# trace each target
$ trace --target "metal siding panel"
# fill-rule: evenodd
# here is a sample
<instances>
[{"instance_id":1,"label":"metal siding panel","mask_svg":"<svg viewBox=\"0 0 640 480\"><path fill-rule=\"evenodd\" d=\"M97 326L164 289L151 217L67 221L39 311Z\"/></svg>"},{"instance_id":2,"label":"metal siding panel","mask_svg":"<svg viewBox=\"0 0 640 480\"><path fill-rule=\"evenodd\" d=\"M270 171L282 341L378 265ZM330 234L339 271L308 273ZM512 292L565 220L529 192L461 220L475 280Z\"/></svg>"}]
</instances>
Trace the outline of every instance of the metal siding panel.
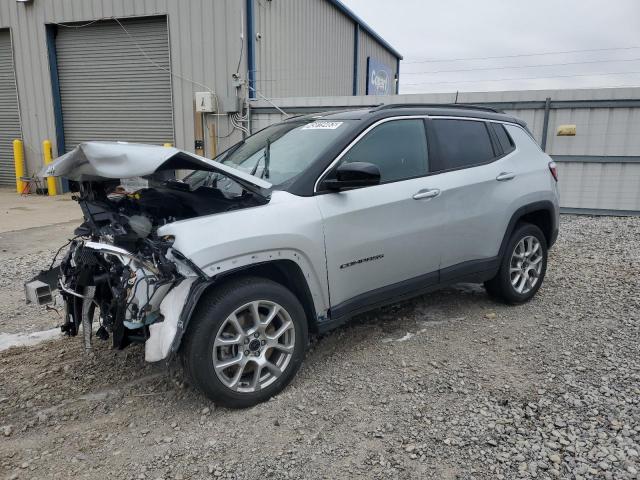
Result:
<instances>
[{"instance_id":1,"label":"metal siding panel","mask_svg":"<svg viewBox=\"0 0 640 480\"><path fill-rule=\"evenodd\" d=\"M363 30L367 31L370 35L396 58L401 61L402 55L385 40L340 0L329 0L331 4L332 4L349 18Z\"/></svg>"},{"instance_id":2,"label":"metal siding panel","mask_svg":"<svg viewBox=\"0 0 640 480\"><path fill-rule=\"evenodd\" d=\"M622 155L629 156L640 155L640 137L637 133L640 129L640 108L588 108L586 109L564 109L552 110L550 118L549 141L549 150L552 154L563 155ZM558 137L554 134L560 124L575 124L577 128L577 134L573 137Z\"/></svg>"},{"instance_id":3,"label":"metal siding panel","mask_svg":"<svg viewBox=\"0 0 640 480\"><path fill-rule=\"evenodd\" d=\"M256 32L262 36L256 43L256 88L265 96L269 98L292 97L306 95L347 95L352 93L353 49L348 47L353 44L353 24L351 20L326 0L282 0L275 2L255 2Z\"/></svg>"},{"instance_id":4,"label":"metal siding panel","mask_svg":"<svg viewBox=\"0 0 640 480\"><path fill-rule=\"evenodd\" d=\"M251 125L253 134L254 133L272 124L277 123L282 121L283 119L282 115L278 113L271 113L267 114L259 113L261 114L252 115L251 120Z\"/></svg>"},{"instance_id":5,"label":"metal siding panel","mask_svg":"<svg viewBox=\"0 0 640 480\"><path fill-rule=\"evenodd\" d=\"M640 211L640 164L630 163L625 164L617 163L593 163L563 162L558 164L560 179L559 185L562 207L573 208L585 208L619 210Z\"/></svg>"},{"instance_id":6,"label":"metal siding panel","mask_svg":"<svg viewBox=\"0 0 640 480\"><path fill-rule=\"evenodd\" d=\"M46 39L44 28L39 28L39 23L32 21L28 10L15 2L11 2L14 9L13 27L14 37L14 53L17 84L24 139L27 169L30 173L38 171L42 163L42 141L47 138L55 139L53 112L49 107L52 103L47 56L45 47ZM46 135L50 127L53 134Z\"/></svg>"},{"instance_id":7,"label":"metal siding panel","mask_svg":"<svg viewBox=\"0 0 640 480\"><path fill-rule=\"evenodd\" d=\"M0 185L15 185L15 175L12 140L21 137L20 119L13 61L13 56L11 40L11 34L9 30L0 30Z\"/></svg>"}]
</instances>

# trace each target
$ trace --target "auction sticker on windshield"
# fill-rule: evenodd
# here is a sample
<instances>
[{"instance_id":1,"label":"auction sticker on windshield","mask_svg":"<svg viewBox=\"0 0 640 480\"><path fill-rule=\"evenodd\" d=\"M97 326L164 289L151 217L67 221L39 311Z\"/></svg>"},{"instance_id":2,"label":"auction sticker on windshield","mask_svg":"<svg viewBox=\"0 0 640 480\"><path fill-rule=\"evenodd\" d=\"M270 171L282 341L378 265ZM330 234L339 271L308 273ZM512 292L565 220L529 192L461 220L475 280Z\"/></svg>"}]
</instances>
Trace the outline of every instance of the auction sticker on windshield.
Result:
<instances>
[{"instance_id":1,"label":"auction sticker on windshield","mask_svg":"<svg viewBox=\"0 0 640 480\"><path fill-rule=\"evenodd\" d=\"M302 130L321 129L330 130L334 130L340 127L344 122L320 121L315 121L317 122L310 123L302 127Z\"/></svg>"}]
</instances>

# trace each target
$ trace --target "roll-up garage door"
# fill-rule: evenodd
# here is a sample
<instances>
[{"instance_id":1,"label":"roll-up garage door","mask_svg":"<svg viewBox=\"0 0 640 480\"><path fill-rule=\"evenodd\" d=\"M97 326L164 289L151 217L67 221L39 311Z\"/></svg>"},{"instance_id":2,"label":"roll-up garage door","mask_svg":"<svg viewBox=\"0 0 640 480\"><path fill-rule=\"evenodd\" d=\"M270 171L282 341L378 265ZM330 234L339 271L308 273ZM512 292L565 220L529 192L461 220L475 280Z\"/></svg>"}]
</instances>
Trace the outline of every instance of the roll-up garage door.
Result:
<instances>
[{"instance_id":1,"label":"roll-up garage door","mask_svg":"<svg viewBox=\"0 0 640 480\"><path fill-rule=\"evenodd\" d=\"M15 185L15 174L12 141L17 138L21 138L20 121L14 71L10 32L6 30L0 30L0 185Z\"/></svg>"},{"instance_id":2,"label":"roll-up garage door","mask_svg":"<svg viewBox=\"0 0 640 480\"><path fill-rule=\"evenodd\" d=\"M166 17L120 20L122 27L114 20L100 22L80 28L59 28L56 37L56 46L65 143L65 149L69 151L81 142L96 140L101 141L122 141L157 144L174 143L171 89L169 45Z\"/></svg>"}]
</instances>

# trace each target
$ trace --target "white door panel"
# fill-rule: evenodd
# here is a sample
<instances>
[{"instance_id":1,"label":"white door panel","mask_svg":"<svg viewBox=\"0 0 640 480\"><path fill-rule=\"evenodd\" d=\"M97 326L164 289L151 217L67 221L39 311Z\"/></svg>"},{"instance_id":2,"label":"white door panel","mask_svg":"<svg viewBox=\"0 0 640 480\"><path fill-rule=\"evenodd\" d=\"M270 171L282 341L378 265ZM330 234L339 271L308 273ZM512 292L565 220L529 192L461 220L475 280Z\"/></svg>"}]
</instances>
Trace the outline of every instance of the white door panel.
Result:
<instances>
[{"instance_id":1,"label":"white door panel","mask_svg":"<svg viewBox=\"0 0 640 480\"><path fill-rule=\"evenodd\" d=\"M497 182L496 177L503 171L499 162L435 175L434 180L441 192L442 207L448 214L447 225L441 230L442 246L441 268L446 268L468 261L491 258L496 255L502 238L501 226L503 222L503 211L509 207L509 199L504 197L502 189L507 182Z\"/></svg>"},{"instance_id":2,"label":"white door panel","mask_svg":"<svg viewBox=\"0 0 640 480\"><path fill-rule=\"evenodd\" d=\"M549 189L549 176L545 163L547 159L538 148L528 137L526 132L518 127L506 126L517 147L514 151L492 163L445 173L437 175L438 181L434 183L441 191L442 203L449 215L446 227L441 230L443 244L441 270L464 262L491 259L497 256L512 214L521 206L540 200L541 193Z\"/></svg>"},{"instance_id":3,"label":"white door panel","mask_svg":"<svg viewBox=\"0 0 640 480\"><path fill-rule=\"evenodd\" d=\"M437 272L439 263L438 229L447 218L439 197L414 199L414 195L426 189L437 188L433 176L413 179L336 193L330 193L317 196L317 202L323 218L327 256L327 267L332 307L360 294L433 272Z\"/></svg>"}]
</instances>

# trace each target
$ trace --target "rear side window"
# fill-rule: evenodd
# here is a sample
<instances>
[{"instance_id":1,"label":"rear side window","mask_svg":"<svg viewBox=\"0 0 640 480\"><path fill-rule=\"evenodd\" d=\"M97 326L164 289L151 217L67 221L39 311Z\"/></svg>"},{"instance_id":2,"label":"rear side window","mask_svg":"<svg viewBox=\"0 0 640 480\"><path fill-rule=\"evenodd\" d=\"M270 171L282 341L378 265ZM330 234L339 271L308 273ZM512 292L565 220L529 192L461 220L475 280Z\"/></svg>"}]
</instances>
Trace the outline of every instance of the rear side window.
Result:
<instances>
[{"instance_id":1,"label":"rear side window","mask_svg":"<svg viewBox=\"0 0 640 480\"><path fill-rule=\"evenodd\" d=\"M431 171L439 171L463 168L490 162L496 156L493 147L486 123L481 121L449 119L434 119L430 124L439 149L437 157L431 160Z\"/></svg>"},{"instance_id":2,"label":"rear side window","mask_svg":"<svg viewBox=\"0 0 640 480\"><path fill-rule=\"evenodd\" d=\"M505 155L512 152L515 148L514 142L509 135L505 128L502 124L493 123L492 126L496 135L500 145Z\"/></svg>"},{"instance_id":3,"label":"rear side window","mask_svg":"<svg viewBox=\"0 0 640 480\"><path fill-rule=\"evenodd\" d=\"M428 174L428 152L424 122L420 119L391 120L375 127L346 153L343 158L343 163L360 162L366 162L374 164L379 168L381 175L381 182L390 182L422 176Z\"/></svg>"}]
</instances>

